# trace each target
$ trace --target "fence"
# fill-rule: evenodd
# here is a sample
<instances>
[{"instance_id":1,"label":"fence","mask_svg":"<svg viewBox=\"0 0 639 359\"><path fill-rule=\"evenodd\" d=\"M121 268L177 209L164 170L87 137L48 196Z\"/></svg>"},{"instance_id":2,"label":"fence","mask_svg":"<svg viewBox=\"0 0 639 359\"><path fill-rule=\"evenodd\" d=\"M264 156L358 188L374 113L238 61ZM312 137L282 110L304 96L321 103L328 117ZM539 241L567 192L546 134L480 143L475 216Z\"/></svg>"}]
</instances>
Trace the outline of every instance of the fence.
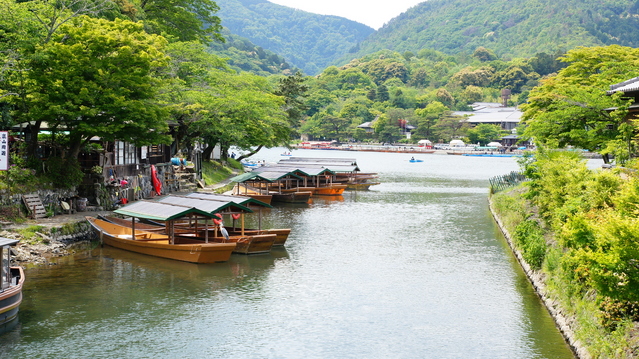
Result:
<instances>
[{"instance_id":1,"label":"fence","mask_svg":"<svg viewBox=\"0 0 639 359\"><path fill-rule=\"evenodd\" d=\"M489 179L490 185L490 189L491 193L495 193L502 190L518 185L518 184L527 180L526 176L519 172L515 171L505 175L493 177Z\"/></svg>"}]
</instances>

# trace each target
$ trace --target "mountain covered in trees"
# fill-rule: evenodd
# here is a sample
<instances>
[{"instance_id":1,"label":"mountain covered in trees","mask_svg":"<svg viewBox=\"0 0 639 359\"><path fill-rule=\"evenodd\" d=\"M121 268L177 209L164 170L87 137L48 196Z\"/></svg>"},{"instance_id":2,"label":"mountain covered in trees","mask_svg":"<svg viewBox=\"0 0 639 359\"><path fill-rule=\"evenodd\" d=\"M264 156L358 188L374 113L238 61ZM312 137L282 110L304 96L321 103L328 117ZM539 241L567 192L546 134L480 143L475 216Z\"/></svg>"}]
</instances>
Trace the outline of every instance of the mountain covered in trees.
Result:
<instances>
[{"instance_id":1,"label":"mountain covered in trees","mask_svg":"<svg viewBox=\"0 0 639 359\"><path fill-rule=\"evenodd\" d=\"M448 54L471 53L480 46L492 49L498 56L508 58L532 56L540 52L552 53L558 50L567 50L580 46L596 46L616 44L632 47L639 47L639 1L631 0L429 0L414 7L395 18L360 44L355 53L344 57L344 62L383 49L389 49L400 52L409 51L416 52L425 48L437 50Z\"/></svg>"},{"instance_id":2,"label":"mountain covered in trees","mask_svg":"<svg viewBox=\"0 0 639 359\"><path fill-rule=\"evenodd\" d=\"M222 20L222 25L228 28L233 33L246 38L260 47L270 50L284 57L291 64L300 68L308 75L315 75L356 47L357 43L374 33L374 29L360 23L336 16L328 16L315 14L271 3L265 0L217 0L216 3L220 9L217 14Z\"/></svg>"},{"instance_id":3,"label":"mountain covered in trees","mask_svg":"<svg viewBox=\"0 0 639 359\"><path fill-rule=\"evenodd\" d=\"M290 75L296 73L299 69L291 65L281 56L273 52L255 44L247 39L232 33L226 28L222 28L221 33L225 41L223 42L216 41L209 44L210 51L220 57L228 59L227 63L229 67L237 71L246 71L261 76L266 76L279 74Z\"/></svg>"}]
</instances>

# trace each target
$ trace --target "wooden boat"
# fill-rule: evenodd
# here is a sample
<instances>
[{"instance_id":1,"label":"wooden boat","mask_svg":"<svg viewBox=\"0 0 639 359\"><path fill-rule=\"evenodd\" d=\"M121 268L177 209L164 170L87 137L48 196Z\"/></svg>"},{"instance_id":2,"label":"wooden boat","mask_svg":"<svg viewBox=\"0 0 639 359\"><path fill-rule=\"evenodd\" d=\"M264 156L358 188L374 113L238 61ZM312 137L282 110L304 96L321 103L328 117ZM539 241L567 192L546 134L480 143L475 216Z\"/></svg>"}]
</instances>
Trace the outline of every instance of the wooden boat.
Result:
<instances>
[{"instance_id":1,"label":"wooden boat","mask_svg":"<svg viewBox=\"0 0 639 359\"><path fill-rule=\"evenodd\" d=\"M207 229L203 223L195 227L191 224L178 222L173 226L177 237L181 240L195 240L201 243L206 239L208 230L208 241L215 243L237 243L232 253L245 254L254 254L269 253L277 238L277 233L267 233L267 231L259 231L255 230L249 231L245 230L243 235L240 230L232 232L227 229L229 235L228 239L218 235L220 233L218 229L213 226ZM135 228L148 232L166 234L166 227L164 223L149 221L145 223L136 223ZM128 228L132 226L131 220L108 216L103 216L104 220Z\"/></svg>"},{"instance_id":2,"label":"wooden boat","mask_svg":"<svg viewBox=\"0 0 639 359\"><path fill-rule=\"evenodd\" d=\"M259 190L254 188L250 188L250 186L243 184L238 183L234 187L231 194L238 196L243 196L252 198L260 201L270 205L272 201L272 195Z\"/></svg>"},{"instance_id":3,"label":"wooden boat","mask_svg":"<svg viewBox=\"0 0 639 359\"><path fill-rule=\"evenodd\" d=\"M273 202L292 203L308 203L314 192L302 191L297 191L293 192L282 193L272 192L271 194Z\"/></svg>"},{"instance_id":4,"label":"wooden boat","mask_svg":"<svg viewBox=\"0 0 639 359\"><path fill-rule=\"evenodd\" d=\"M262 230L256 229L246 229L245 227L244 231L245 235L271 234L275 234L276 236L273 246L284 246L286 242L291 231L291 229L266 229ZM225 227L230 235L241 235L241 228L237 227Z\"/></svg>"},{"instance_id":5,"label":"wooden boat","mask_svg":"<svg viewBox=\"0 0 639 359\"><path fill-rule=\"evenodd\" d=\"M138 230L90 217L86 218L103 243L121 249L148 255L195 263L210 263L227 261L236 247L236 243L204 243L200 240L176 235L172 238L168 235Z\"/></svg>"},{"instance_id":6,"label":"wooden boat","mask_svg":"<svg viewBox=\"0 0 639 359\"><path fill-rule=\"evenodd\" d=\"M313 191L314 196L315 195L329 195L327 196L341 195L347 187L347 185L343 184L331 184L327 186L325 186L315 187Z\"/></svg>"},{"instance_id":7,"label":"wooden boat","mask_svg":"<svg viewBox=\"0 0 639 359\"><path fill-rule=\"evenodd\" d=\"M8 323L17 317L20 305L22 301L22 289L25 279L24 273L22 267L10 267L10 247L18 243L18 240L6 238L0 238L0 324Z\"/></svg>"}]
</instances>

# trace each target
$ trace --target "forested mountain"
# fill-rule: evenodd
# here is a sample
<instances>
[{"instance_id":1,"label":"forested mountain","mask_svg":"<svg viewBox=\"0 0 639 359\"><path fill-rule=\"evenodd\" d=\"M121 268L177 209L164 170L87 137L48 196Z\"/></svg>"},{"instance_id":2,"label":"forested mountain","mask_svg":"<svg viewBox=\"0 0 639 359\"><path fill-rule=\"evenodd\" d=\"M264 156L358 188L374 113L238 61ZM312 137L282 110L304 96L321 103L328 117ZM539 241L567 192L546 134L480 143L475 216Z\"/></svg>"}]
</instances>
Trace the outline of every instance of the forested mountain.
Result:
<instances>
[{"instance_id":1,"label":"forested mountain","mask_svg":"<svg viewBox=\"0 0 639 359\"><path fill-rule=\"evenodd\" d=\"M357 43L373 33L374 29L362 24L340 17L319 15L271 3L265 0L216 0L216 4L221 8L217 14L222 20L222 25L228 28L233 33L246 38L262 48L270 50L286 58L289 63L302 69L306 74L311 75L317 74L355 47Z\"/></svg>"},{"instance_id":2,"label":"forested mountain","mask_svg":"<svg viewBox=\"0 0 639 359\"><path fill-rule=\"evenodd\" d=\"M425 48L437 50L454 55L463 51L471 54L479 45L494 50L498 56L512 57L531 56L540 52L552 53L558 50L566 50L579 46L587 46L617 44L633 47L639 46L639 1L632 0L429 0L410 9L394 19L360 44L356 53L343 57L344 62L383 49L389 49L401 52L408 51L416 52Z\"/></svg>"},{"instance_id":3,"label":"forested mountain","mask_svg":"<svg viewBox=\"0 0 639 359\"><path fill-rule=\"evenodd\" d=\"M227 28L223 28L221 33L226 42L213 42L208 46L215 55L228 59L227 63L232 68L239 71L245 71L262 76L267 76L276 74L291 75L300 69L292 66L281 56L254 44L249 40L240 36L231 33Z\"/></svg>"}]
</instances>

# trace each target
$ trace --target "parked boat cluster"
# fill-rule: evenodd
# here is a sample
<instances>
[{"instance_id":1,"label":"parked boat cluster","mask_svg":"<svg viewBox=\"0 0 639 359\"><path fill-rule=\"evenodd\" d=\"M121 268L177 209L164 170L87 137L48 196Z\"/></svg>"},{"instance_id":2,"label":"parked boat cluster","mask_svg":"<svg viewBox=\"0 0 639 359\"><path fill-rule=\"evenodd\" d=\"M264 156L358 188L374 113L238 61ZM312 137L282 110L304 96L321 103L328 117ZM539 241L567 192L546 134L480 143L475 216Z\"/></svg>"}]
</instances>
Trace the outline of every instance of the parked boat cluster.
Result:
<instances>
[{"instance_id":1,"label":"parked boat cluster","mask_svg":"<svg viewBox=\"0 0 639 359\"><path fill-rule=\"evenodd\" d=\"M87 219L103 243L117 248L154 256L196 263L209 263L227 261L232 253L248 254L267 253L275 246L284 246L291 229L262 229L262 209L271 207L271 202L308 202L312 195L341 195L348 186L355 188L377 184L368 180L376 178L376 174L360 174L355 159L335 159L290 157L273 166L264 166L234 178L237 192L244 195L217 194L198 192L182 195L169 195L152 201L144 200L135 202L114 211L119 217L113 216ZM258 228L245 228L245 216L256 211L258 216Z\"/></svg>"},{"instance_id":2,"label":"parked boat cluster","mask_svg":"<svg viewBox=\"0 0 639 359\"><path fill-rule=\"evenodd\" d=\"M284 246L291 229L261 229L261 210L272 206L253 198L197 192L182 196L170 195L151 201L138 201L114 211L114 213L127 218L113 217L87 218L102 242L117 248L154 256L196 263L210 263L227 261L232 253L248 254L269 253L274 246ZM245 228L245 215L256 212L258 216L258 229Z\"/></svg>"},{"instance_id":3,"label":"parked boat cluster","mask_svg":"<svg viewBox=\"0 0 639 359\"><path fill-rule=\"evenodd\" d=\"M366 189L378 183L373 181L378 175L371 173L361 173L355 159L338 159L290 157L273 166L261 166L248 173L235 177L237 195L217 194L198 192L182 195L169 195L153 200L139 200L113 211L117 216L86 217L100 240L107 245L125 250L148 255L193 263L211 263L228 261L232 253L247 254L269 253L273 247L284 246L290 233L290 229L262 229L262 209L272 208L270 202L308 202L312 196L331 195L341 195L345 189ZM10 247L18 244L17 240L0 238L0 325L16 318L22 299L22 288L25 278L21 267L10 267ZM245 228L245 215L258 214L258 228Z\"/></svg>"},{"instance_id":4,"label":"parked boat cluster","mask_svg":"<svg viewBox=\"0 0 639 359\"><path fill-rule=\"evenodd\" d=\"M251 171L232 178L236 184L232 192L233 195L248 196L269 203L273 202L300 203L308 203L313 196L341 196L346 189L358 190L364 190L380 183L375 181L379 177L374 173L361 173L355 159L351 158L326 158L292 157L289 152L281 155L286 157L274 165L250 166Z\"/></svg>"}]
</instances>

